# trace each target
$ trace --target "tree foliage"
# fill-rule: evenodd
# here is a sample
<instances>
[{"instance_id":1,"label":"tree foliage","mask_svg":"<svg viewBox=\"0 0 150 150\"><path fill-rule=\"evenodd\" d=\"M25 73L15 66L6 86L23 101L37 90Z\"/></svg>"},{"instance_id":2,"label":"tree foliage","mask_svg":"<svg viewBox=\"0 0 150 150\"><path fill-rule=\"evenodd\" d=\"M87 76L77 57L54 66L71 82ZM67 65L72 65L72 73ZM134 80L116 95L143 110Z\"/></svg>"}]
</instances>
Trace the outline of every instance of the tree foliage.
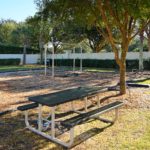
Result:
<instances>
[{"instance_id":1,"label":"tree foliage","mask_svg":"<svg viewBox=\"0 0 150 150\"><path fill-rule=\"evenodd\" d=\"M139 34L139 32L149 24L150 14L150 0L121 0L123 1L117 0L84 0L80 1L78 0L74 1L68 0L51 0L46 3L44 11L45 17L50 16L54 17L55 25L61 21L62 22L72 20L78 23L78 26L86 24L88 25L88 28L96 27L97 29L109 43L111 45L116 61L119 66L120 70L120 93L122 94L126 93L126 83L125 79L126 65L125 63L126 57L130 43L135 36ZM138 22L141 18L144 20L142 25L138 31Z\"/></svg>"},{"instance_id":2,"label":"tree foliage","mask_svg":"<svg viewBox=\"0 0 150 150\"><path fill-rule=\"evenodd\" d=\"M88 44L93 51L93 52L97 52L101 50L104 46L105 44L105 40L103 36L97 30L94 25L92 28L89 28L89 24L82 19L80 15L75 14L74 8L68 7L68 3L67 5L66 1L62 0L41 1L37 0L38 5L42 5L44 6L42 14L41 12L37 13L42 16L43 16L43 19L49 21L49 23L53 30L53 34L54 38L57 42L60 41L66 43L83 43L82 40L84 41L87 39L89 40ZM42 2L41 3L41 4L38 3Z\"/></svg>"},{"instance_id":3,"label":"tree foliage","mask_svg":"<svg viewBox=\"0 0 150 150\"><path fill-rule=\"evenodd\" d=\"M11 35L13 31L17 26L17 23L13 20L8 19L8 20L1 19L0 22L0 43L3 44L11 44L12 43L11 39Z\"/></svg>"}]
</instances>

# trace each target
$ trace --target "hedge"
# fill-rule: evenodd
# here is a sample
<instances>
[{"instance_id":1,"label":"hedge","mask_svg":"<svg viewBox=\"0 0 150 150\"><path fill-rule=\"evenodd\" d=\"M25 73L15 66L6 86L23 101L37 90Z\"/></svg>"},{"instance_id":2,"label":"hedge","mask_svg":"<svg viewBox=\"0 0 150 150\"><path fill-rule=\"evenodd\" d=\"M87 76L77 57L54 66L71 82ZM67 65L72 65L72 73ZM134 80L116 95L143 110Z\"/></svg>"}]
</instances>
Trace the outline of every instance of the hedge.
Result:
<instances>
[{"instance_id":1,"label":"hedge","mask_svg":"<svg viewBox=\"0 0 150 150\"><path fill-rule=\"evenodd\" d=\"M150 59L146 61L144 61L144 69L149 70L150 70Z\"/></svg>"},{"instance_id":2,"label":"hedge","mask_svg":"<svg viewBox=\"0 0 150 150\"><path fill-rule=\"evenodd\" d=\"M115 60L101 60L87 59L83 59L82 65L84 66L82 67L89 67L104 68L112 68L117 69L119 68L118 65L117 65ZM55 66L73 66L73 59L55 59ZM139 67L139 60L126 60L126 65L127 69L138 69ZM144 69L149 70L150 70L150 60L144 60ZM76 66L79 67L80 65L80 60L78 59L76 59ZM52 64L52 60L50 58L47 63L50 65Z\"/></svg>"},{"instance_id":3,"label":"hedge","mask_svg":"<svg viewBox=\"0 0 150 150\"><path fill-rule=\"evenodd\" d=\"M23 52L23 47L19 47L11 46L0 45L0 54L22 54ZM39 53L39 51L34 49L28 48L27 49L27 54L35 54Z\"/></svg>"},{"instance_id":4,"label":"hedge","mask_svg":"<svg viewBox=\"0 0 150 150\"><path fill-rule=\"evenodd\" d=\"M21 60L19 59L0 59L0 65L19 65Z\"/></svg>"},{"instance_id":5,"label":"hedge","mask_svg":"<svg viewBox=\"0 0 150 150\"><path fill-rule=\"evenodd\" d=\"M90 67L105 68L116 68L117 70L118 66L114 60L95 60L89 59L85 59L81 61L83 62L82 63L83 67ZM73 59L55 59L55 65L58 66L73 66ZM79 67L80 65L80 61L81 60L77 59L75 61L76 66ZM47 62L50 66L52 64L52 60L51 59Z\"/></svg>"}]
</instances>

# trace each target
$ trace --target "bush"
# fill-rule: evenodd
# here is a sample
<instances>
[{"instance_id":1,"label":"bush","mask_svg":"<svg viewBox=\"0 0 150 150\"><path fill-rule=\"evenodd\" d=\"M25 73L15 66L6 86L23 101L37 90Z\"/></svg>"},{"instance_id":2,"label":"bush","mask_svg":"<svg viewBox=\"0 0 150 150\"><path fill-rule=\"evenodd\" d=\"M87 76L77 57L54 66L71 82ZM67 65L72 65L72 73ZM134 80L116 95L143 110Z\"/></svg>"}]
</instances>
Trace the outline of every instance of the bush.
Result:
<instances>
[{"instance_id":1,"label":"bush","mask_svg":"<svg viewBox=\"0 0 150 150\"><path fill-rule=\"evenodd\" d=\"M23 52L23 47L19 47L11 46L0 45L0 54L22 54ZM34 49L28 48L27 49L27 54L35 54L39 53L39 51Z\"/></svg>"},{"instance_id":2,"label":"bush","mask_svg":"<svg viewBox=\"0 0 150 150\"><path fill-rule=\"evenodd\" d=\"M118 68L118 67L115 61L113 60L99 60L87 59L83 59L82 62L83 67L90 67L105 68ZM55 66L73 66L73 59L55 59ZM80 59L76 59L75 62L76 66L79 67L80 65ZM47 62L47 64L52 65L52 61L50 58Z\"/></svg>"},{"instance_id":3,"label":"bush","mask_svg":"<svg viewBox=\"0 0 150 150\"><path fill-rule=\"evenodd\" d=\"M139 67L139 60L126 60L126 65L127 69L138 69Z\"/></svg>"},{"instance_id":4,"label":"bush","mask_svg":"<svg viewBox=\"0 0 150 150\"><path fill-rule=\"evenodd\" d=\"M0 65L19 65L20 63L20 59L0 59Z\"/></svg>"},{"instance_id":5,"label":"bush","mask_svg":"<svg viewBox=\"0 0 150 150\"><path fill-rule=\"evenodd\" d=\"M119 69L119 68L115 60L98 60L88 59L84 59L82 63L83 67L89 67L104 68L108 68ZM73 59L55 59L55 66L73 66ZM139 67L139 60L126 60L126 65L127 69L138 69ZM144 60L144 69L149 70L150 70L150 60ZM80 60L78 59L76 59L76 66L79 67L80 65ZM52 64L52 60L50 58L48 61L49 66L50 65Z\"/></svg>"},{"instance_id":6,"label":"bush","mask_svg":"<svg viewBox=\"0 0 150 150\"><path fill-rule=\"evenodd\" d=\"M150 70L150 58L149 60L145 60L144 63L144 69L146 70Z\"/></svg>"}]
</instances>

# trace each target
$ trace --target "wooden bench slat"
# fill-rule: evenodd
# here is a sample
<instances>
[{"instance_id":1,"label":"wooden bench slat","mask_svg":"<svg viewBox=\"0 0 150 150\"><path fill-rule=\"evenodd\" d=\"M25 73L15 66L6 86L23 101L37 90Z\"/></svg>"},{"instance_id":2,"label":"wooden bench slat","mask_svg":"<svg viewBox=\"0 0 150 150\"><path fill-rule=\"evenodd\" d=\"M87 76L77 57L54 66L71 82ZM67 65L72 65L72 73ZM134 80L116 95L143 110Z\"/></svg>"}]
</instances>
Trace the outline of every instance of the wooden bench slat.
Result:
<instances>
[{"instance_id":1,"label":"wooden bench slat","mask_svg":"<svg viewBox=\"0 0 150 150\"><path fill-rule=\"evenodd\" d=\"M82 123L87 121L93 117L101 114L111 110L119 107L123 105L123 102L117 101L115 102L114 102L99 108L83 114L81 114L77 116L75 116L66 120L62 121L61 124L62 125L68 128L71 128Z\"/></svg>"},{"instance_id":2,"label":"wooden bench slat","mask_svg":"<svg viewBox=\"0 0 150 150\"><path fill-rule=\"evenodd\" d=\"M29 104L17 107L18 110L23 111L31 109L38 107L38 104L36 103L32 103L30 104Z\"/></svg>"}]
</instances>

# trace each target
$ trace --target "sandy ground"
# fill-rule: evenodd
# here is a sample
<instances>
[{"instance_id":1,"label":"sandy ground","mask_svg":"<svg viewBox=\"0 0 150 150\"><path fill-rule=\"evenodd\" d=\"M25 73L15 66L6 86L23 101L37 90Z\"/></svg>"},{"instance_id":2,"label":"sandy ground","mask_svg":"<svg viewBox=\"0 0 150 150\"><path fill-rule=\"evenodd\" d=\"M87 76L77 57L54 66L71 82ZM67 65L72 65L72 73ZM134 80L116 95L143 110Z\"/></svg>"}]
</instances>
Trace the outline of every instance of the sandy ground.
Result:
<instances>
[{"instance_id":1,"label":"sandy ground","mask_svg":"<svg viewBox=\"0 0 150 150\"><path fill-rule=\"evenodd\" d=\"M28 97L30 96L42 94L49 93L70 88L81 86L112 86L117 84L119 80L119 74L114 72L102 73L84 72L79 74L78 76L71 76L71 72L58 69L57 69L55 73L56 77L52 78L51 75L51 71L50 73L49 71L47 76L44 75L43 71L35 71L7 73L1 73L0 76L0 112L5 111L11 109L16 109L17 106L26 103L28 103ZM127 90L127 94L123 96L118 96L118 91L111 91L105 92L101 94L101 102L111 100L115 100L119 99L123 100L125 104L130 107L139 107L150 108L150 89L148 88L134 88L128 87ZM140 73L136 75L132 73L127 73L127 79L144 78L142 77L146 78L150 77L150 72L143 72L145 73L141 74ZM70 75L67 77L63 75L65 75Z\"/></svg>"}]
</instances>

